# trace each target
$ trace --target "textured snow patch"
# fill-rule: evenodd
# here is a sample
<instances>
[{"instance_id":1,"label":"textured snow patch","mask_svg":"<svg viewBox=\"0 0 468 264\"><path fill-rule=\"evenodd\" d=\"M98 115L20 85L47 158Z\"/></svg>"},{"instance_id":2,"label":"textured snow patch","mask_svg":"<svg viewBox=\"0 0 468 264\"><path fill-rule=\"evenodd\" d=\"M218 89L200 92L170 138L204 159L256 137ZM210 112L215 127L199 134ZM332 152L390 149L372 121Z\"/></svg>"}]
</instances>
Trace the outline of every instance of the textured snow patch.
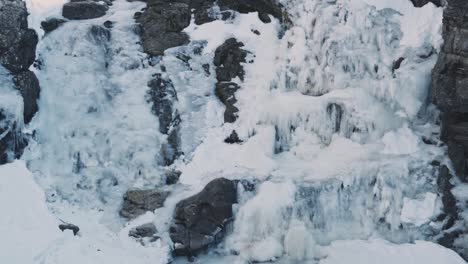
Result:
<instances>
[{"instance_id":1,"label":"textured snow patch","mask_svg":"<svg viewBox=\"0 0 468 264\"><path fill-rule=\"evenodd\" d=\"M27 169L23 161L17 161L0 167L0 210L3 214L0 218L0 260L4 263L15 263L22 264L33 263L34 258L52 242L59 237L60 233L56 219L50 214L45 204L45 196L42 190L35 182L31 174Z\"/></svg>"},{"instance_id":2,"label":"textured snow patch","mask_svg":"<svg viewBox=\"0 0 468 264\"><path fill-rule=\"evenodd\" d=\"M404 127L394 131L388 132L383 136L382 140L385 146L382 152L385 154L401 155L414 153L418 151L419 137L415 135L413 131L411 131L408 127Z\"/></svg>"},{"instance_id":3,"label":"textured snow patch","mask_svg":"<svg viewBox=\"0 0 468 264\"><path fill-rule=\"evenodd\" d=\"M346 241L334 241L331 245L325 249L329 256L321 261L320 264L348 264L352 263L367 264L399 264L403 263L408 264L462 264L466 263L461 257L451 250L430 242L421 241L417 241L413 244L403 244L399 245L381 240L372 240L368 241L358 240L348 240Z\"/></svg>"},{"instance_id":4,"label":"textured snow patch","mask_svg":"<svg viewBox=\"0 0 468 264\"><path fill-rule=\"evenodd\" d=\"M438 210L437 201L437 195L433 193L426 193L422 200L410 199L405 197L403 201L403 206L402 210L401 217L402 222L408 223L412 223L417 226L424 224L430 221L431 217L433 217Z\"/></svg>"}]
</instances>

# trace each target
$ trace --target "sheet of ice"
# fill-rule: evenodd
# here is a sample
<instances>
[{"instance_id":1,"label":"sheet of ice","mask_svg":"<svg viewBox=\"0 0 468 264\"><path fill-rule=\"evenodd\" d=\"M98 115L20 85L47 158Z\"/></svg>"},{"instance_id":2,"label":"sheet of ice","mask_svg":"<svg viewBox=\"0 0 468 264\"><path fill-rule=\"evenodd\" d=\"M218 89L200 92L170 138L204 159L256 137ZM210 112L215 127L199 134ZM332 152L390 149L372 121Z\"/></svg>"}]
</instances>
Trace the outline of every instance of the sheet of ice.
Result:
<instances>
[{"instance_id":1,"label":"sheet of ice","mask_svg":"<svg viewBox=\"0 0 468 264\"><path fill-rule=\"evenodd\" d=\"M419 200L415 199L410 199L405 197L403 201L403 206L401 214L401 218L402 222L407 223L411 223L417 226L420 226L424 224L429 222L436 214L440 212L439 203L438 205L437 195L433 193L426 193L423 198L424 199Z\"/></svg>"},{"instance_id":2,"label":"sheet of ice","mask_svg":"<svg viewBox=\"0 0 468 264\"><path fill-rule=\"evenodd\" d=\"M330 246L325 248L325 250L328 256L324 259L320 260L319 264L349 264L353 263L366 264L398 264L402 263L409 264L465 264L466 262L454 252L439 245L431 242L421 241L417 241L413 244L403 244L399 245L381 240L371 240L367 241L357 240L352 240L348 241L339 241L333 242Z\"/></svg>"},{"instance_id":3,"label":"sheet of ice","mask_svg":"<svg viewBox=\"0 0 468 264\"><path fill-rule=\"evenodd\" d=\"M60 237L60 231L58 227L59 222L49 212L46 205L44 192L40 186L36 184L31 173L27 169L23 161L16 161L6 165L0 166L0 208L2 215L0 218L0 258L2 262L9 263L27 264L34 263L36 257L53 242Z\"/></svg>"}]
</instances>

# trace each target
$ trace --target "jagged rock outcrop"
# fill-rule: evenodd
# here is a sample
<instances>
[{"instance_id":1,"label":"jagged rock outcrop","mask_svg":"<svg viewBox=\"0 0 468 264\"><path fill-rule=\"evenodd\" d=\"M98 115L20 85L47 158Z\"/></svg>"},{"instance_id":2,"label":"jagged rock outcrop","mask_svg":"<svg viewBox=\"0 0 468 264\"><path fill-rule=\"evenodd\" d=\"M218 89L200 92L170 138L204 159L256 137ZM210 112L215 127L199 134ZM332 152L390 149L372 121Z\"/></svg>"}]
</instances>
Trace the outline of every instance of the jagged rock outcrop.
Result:
<instances>
[{"instance_id":1,"label":"jagged rock outcrop","mask_svg":"<svg viewBox=\"0 0 468 264\"><path fill-rule=\"evenodd\" d=\"M468 22L466 14L468 13L468 1L462 0L447 0L447 5L444 11L443 24L443 33L444 43L437 62L432 74L432 100L441 111L441 139L448 145L448 153L457 177L463 182L468 182L468 45L466 45L468 38ZM458 252L466 259L468 255L465 248L461 248L453 243L461 233L468 230L449 230L459 218L455 198L451 191L453 187L450 172L446 167L442 167L439 173L438 183L442 198L446 220L443 236L439 239L439 243L451 248Z\"/></svg>"},{"instance_id":2,"label":"jagged rock outcrop","mask_svg":"<svg viewBox=\"0 0 468 264\"><path fill-rule=\"evenodd\" d=\"M83 1L74 1L67 3L63 6L62 15L66 18L72 20L78 20L98 18L104 16L109 8L107 3L88 0Z\"/></svg>"},{"instance_id":3,"label":"jagged rock outcrop","mask_svg":"<svg viewBox=\"0 0 468 264\"><path fill-rule=\"evenodd\" d=\"M144 238L156 238L155 236L157 232L156 226L152 223L146 223L148 224L144 224L131 229L129 232L129 236L139 239Z\"/></svg>"},{"instance_id":4,"label":"jagged rock outcrop","mask_svg":"<svg viewBox=\"0 0 468 264\"><path fill-rule=\"evenodd\" d=\"M233 219L232 205L237 203L237 182L223 178L219 178L209 182L200 193L181 201L176 205L173 222L170 228L170 236L174 244L174 255L191 256L199 252L204 250L208 247L217 243L223 238L227 224Z\"/></svg>"},{"instance_id":5,"label":"jagged rock outcrop","mask_svg":"<svg viewBox=\"0 0 468 264\"><path fill-rule=\"evenodd\" d=\"M0 0L0 64L11 73L15 85L22 95L24 104L23 119L25 123L29 122L38 110L37 101L40 91L39 82L34 73L28 70L35 60L36 46L38 42L38 37L35 31L28 28L27 18L28 14L26 7L25 2L18 0ZM6 113L4 109L0 109L0 133L2 136L0 139L0 164L5 163L14 158L19 158L27 144L25 137L21 134L20 129L21 124L18 124L16 120L9 120L10 113Z\"/></svg>"},{"instance_id":6,"label":"jagged rock outcrop","mask_svg":"<svg viewBox=\"0 0 468 264\"><path fill-rule=\"evenodd\" d=\"M165 200L169 196L169 192L156 189L152 189L146 190L134 189L136 190L129 190L124 194L122 207L120 211L120 215L125 218L129 219L133 219L149 211L153 211L159 208L163 207Z\"/></svg>"},{"instance_id":7,"label":"jagged rock outcrop","mask_svg":"<svg viewBox=\"0 0 468 264\"><path fill-rule=\"evenodd\" d=\"M237 113L239 110L235 105L236 101L235 92L241 87L231 80L237 77L241 80L243 80L245 75L242 63L246 62L247 51L242 49L244 43L238 42L234 37L227 40L220 46L216 49L214 59L214 64L216 67L216 75L217 81L215 89L215 94L226 107L224 114L224 121L230 123L236 122L237 117Z\"/></svg>"}]
</instances>

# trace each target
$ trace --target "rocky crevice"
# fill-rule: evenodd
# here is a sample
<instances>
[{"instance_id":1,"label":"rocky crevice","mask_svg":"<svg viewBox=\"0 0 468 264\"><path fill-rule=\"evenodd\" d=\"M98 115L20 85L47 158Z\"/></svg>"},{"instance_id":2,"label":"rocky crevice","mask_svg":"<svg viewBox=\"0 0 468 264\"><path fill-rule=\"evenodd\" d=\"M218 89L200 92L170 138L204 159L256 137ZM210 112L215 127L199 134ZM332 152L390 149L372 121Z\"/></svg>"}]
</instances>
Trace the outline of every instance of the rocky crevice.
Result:
<instances>
[{"instance_id":1,"label":"rocky crevice","mask_svg":"<svg viewBox=\"0 0 468 264\"><path fill-rule=\"evenodd\" d=\"M40 92L39 82L36 76L29 68L35 60L36 50L36 46L38 42L38 37L35 31L28 28L27 18L28 14L26 6L24 2L19 0L0 0L0 64L9 71L13 78L13 82L23 98L23 115L22 119L24 123L29 123L38 110L37 100ZM16 120L6 121L7 115L4 109L0 109L0 121L3 125L0 129L2 136L0 140L0 163L5 163L14 158L20 157L27 144L25 137L20 130L23 125Z\"/></svg>"}]
</instances>

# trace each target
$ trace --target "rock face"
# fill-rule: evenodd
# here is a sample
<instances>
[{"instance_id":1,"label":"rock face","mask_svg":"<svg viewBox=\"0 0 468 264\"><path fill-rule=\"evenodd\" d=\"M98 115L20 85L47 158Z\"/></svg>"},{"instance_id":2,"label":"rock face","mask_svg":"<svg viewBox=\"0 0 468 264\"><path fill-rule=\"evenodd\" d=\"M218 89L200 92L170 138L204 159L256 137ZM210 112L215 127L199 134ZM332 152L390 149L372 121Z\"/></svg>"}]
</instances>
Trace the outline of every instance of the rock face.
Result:
<instances>
[{"instance_id":1,"label":"rock face","mask_svg":"<svg viewBox=\"0 0 468 264\"><path fill-rule=\"evenodd\" d=\"M449 155L452 160L457 176L467 183L468 147L468 46L465 44L468 37L468 20L466 20L465 13L468 12L468 2L461 0L449 0L448 5L444 11L443 30L443 37L445 41L432 75L432 88L433 100L442 112L442 138L447 144L449 148Z\"/></svg>"},{"instance_id":2,"label":"rock face","mask_svg":"<svg viewBox=\"0 0 468 264\"><path fill-rule=\"evenodd\" d=\"M129 236L136 238L141 238L154 237L157 232L157 230L154 224L150 223L147 223L134 228L129 231Z\"/></svg>"},{"instance_id":3,"label":"rock face","mask_svg":"<svg viewBox=\"0 0 468 264\"><path fill-rule=\"evenodd\" d=\"M92 1L81 1L73 2L67 3L63 6L62 14L65 18L73 20L77 20L90 19L101 17L105 15L108 9L108 5L105 3L96 2Z\"/></svg>"},{"instance_id":4,"label":"rock face","mask_svg":"<svg viewBox=\"0 0 468 264\"><path fill-rule=\"evenodd\" d=\"M159 208L163 207L165 201L169 194L169 192L153 189L148 190L128 190L125 194L123 198L124 199L122 207L120 211L120 215L128 219L133 219L149 211L153 211Z\"/></svg>"},{"instance_id":5,"label":"rock face","mask_svg":"<svg viewBox=\"0 0 468 264\"><path fill-rule=\"evenodd\" d=\"M23 98L24 104L23 119L25 123L29 122L37 111L37 100L40 92L39 83L34 73L28 70L35 60L36 46L38 42L38 37L35 31L28 28L27 17L28 15L25 3L19 0L0 0L0 64L11 73L16 87L20 92ZM4 113L4 109L0 109L0 134L5 134L0 140L0 164L6 163L13 158L19 158L27 144L25 138L20 132L19 128L20 124L15 121L10 122L7 117L8 113Z\"/></svg>"},{"instance_id":6,"label":"rock face","mask_svg":"<svg viewBox=\"0 0 468 264\"><path fill-rule=\"evenodd\" d=\"M234 93L240 88L238 84L230 81L237 77L242 81L244 78L244 70L241 63L245 63L246 61L247 52L240 47L243 47L243 43L239 42L234 38L230 38L224 43L216 49L214 59L214 64L216 67L216 75L217 81L215 89L215 94L226 107L224 114L224 121L230 123L236 122L237 116L237 112L240 110L233 105L237 102L237 100Z\"/></svg>"},{"instance_id":7,"label":"rock face","mask_svg":"<svg viewBox=\"0 0 468 264\"><path fill-rule=\"evenodd\" d=\"M457 177L464 182L468 182L468 45L466 45L468 38L468 21L466 15L468 12L468 1L462 0L447 0L447 5L444 11L443 26L443 33L444 43L437 62L432 74L432 99L441 111L441 121L442 125L441 138L448 146L448 155L452 162ZM438 186L441 192L447 223L444 227L445 231L443 236L438 242L460 253L463 257L467 258L466 249L457 248L454 244L454 242L461 232L467 232L459 230L449 230L458 219L458 215L455 198L451 192L452 184L450 183L451 175L446 167L442 167L439 174Z\"/></svg>"},{"instance_id":8,"label":"rock face","mask_svg":"<svg viewBox=\"0 0 468 264\"><path fill-rule=\"evenodd\" d=\"M176 205L173 222L170 229L170 236L174 244L174 254L189 256L193 255L220 241L224 235L227 224L233 219L232 205L237 203L237 187L235 182L223 178L219 178L209 182L200 193L181 201Z\"/></svg>"}]
</instances>

